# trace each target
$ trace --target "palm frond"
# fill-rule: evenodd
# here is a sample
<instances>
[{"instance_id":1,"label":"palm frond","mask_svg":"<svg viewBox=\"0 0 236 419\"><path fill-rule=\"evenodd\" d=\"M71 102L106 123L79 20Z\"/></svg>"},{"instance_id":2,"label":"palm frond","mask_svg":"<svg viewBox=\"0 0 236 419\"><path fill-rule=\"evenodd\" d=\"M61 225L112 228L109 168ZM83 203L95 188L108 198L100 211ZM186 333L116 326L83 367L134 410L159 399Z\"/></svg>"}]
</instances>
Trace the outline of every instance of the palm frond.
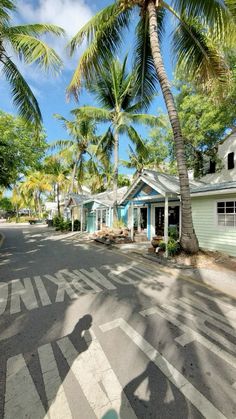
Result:
<instances>
[{"instance_id":1,"label":"palm frond","mask_svg":"<svg viewBox=\"0 0 236 419\"><path fill-rule=\"evenodd\" d=\"M112 113L109 111L105 109L95 107L91 106L83 106L85 107L78 108L71 111L72 113L78 117L81 116L82 118L85 117L94 118L92 119L97 120L101 122L109 122L112 118Z\"/></svg>"},{"instance_id":2,"label":"palm frond","mask_svg":"<svg viewBox=\"0 0 236 419\"><path fill-rule=\"evenodd\" d=\"M188 19L183 14L181 17L181 21L177 26L173 34L173 49L175 54L178 58L177 65L177 70L182 69L187 77L193 78L199 80L203 84L211 84L217 80L225 85L228 83L230 73L223 53L217 41L207 32L206 28L201 25L197 19Z\"/></svg>"},{"instance_id":3,"label":"palm frond","mask_svg":"<svg viewBox=\"0 0 236 419\"><path fill-rule=\"evenodd\" d=\"M161 119L154 115L144 114L130 114L125 112L124 111L122 115L125 122L125 120L126 120L133 123L142 124L147 126L152 127L160 126L162 123Z\"/></svg>"},{"instance_id":4,"label":"palm frond","mask_svg":"<svg viewBox=\"0 0 236 419\"><path fill-rule=\"evenodd\" d=\"M9 39L18 35L40 36L48 33L56 36L60 36L65 34L65 33L64 29L52 24L29 24L25 25L21 25L6 27L4 31L4 35L8 36Z\"/></svg>"},{"instance_id":5,"label":"palm frond","mask_svg":"<svg viewBox=\"0 0 236 419\"><path fill-rule=\"evenodd\" d=\"M50 70L54 73L58 72L62 65L62 61L53 49L49 47L46 43L32 36L19 34L20 35L15 35L11 37L11 44L16 52L20 57L24 59L27 64L35 63L41 67L45 70Z\"/></svg>"},{"instance_id":6,"label":"palm frond","mask_svg":"<svg viewBox=\"0 0 236 419\"><path fill-rule=\"evenodd\" d=\"M130 9L121 7L118 2L116 2L97 13L75 36L70 43L70 51L72 55L75 51L75 50L86 38L87 40L88 47L80 59L67 90L69 94L73 94L77 98L81 85L82 78L88 81L93 79L95 74L102 68L102 62L106 59L111 58L120 45L122 40L122 32L128 25L130 17Z\"/></svg>"},{"instance_id":7,"label":"palm frond","mask_svg":"<svg viewBox=\"0 0 236 419\"><path fill-rule=\"evenodd\" d=\"M74 143L73 140L69 140L69 139L67 140L57 140L53 142L50 146L51 151L52 150L59 149L63 150L69 147L73 146Z\"/></svg>"},{"instance_id":8,"label":"palm frond","mask_svg":"<svg viewBox=\"0 0 236 419\"><path fill-rule=\"evenodd\" d=\"M133 144L135 144L137 153L140 155L144 156L142 157L147 157L148 155L148 149L144 140L143 139L132 126L128 126L130 127L127 127L127 130L129 137ZM133 150L132 151L133 153Z\"/></svg>"},{"instance_id":9,"label":"palm frond","mask_svg":"<svg viewBox=\"0 0 236 419\"><path fill-rule=\"evenodd\" d=\"M0 3L0 20L4 25L8 23L10 19L11 18L10 13L15 11L16 8L15 1L7 0L1 0Z\"/></svg>"},{"instance_id":10,"label":"palm frond","mask_svg":"<svg viewBox=\"0 0 236 419\"><path fill-rule=\"evenodd\" d=\"M17 109L21 117L29 123L34 124L37 128L41 128L41 122L42 118L38 103L32 91L27 83L17 68L15 64L11 61L9 57L3 55L2 59L3 67L2 71L5 76L11 87L11 91L13 99L13 102Z\"/></svg>"}]
</instances>

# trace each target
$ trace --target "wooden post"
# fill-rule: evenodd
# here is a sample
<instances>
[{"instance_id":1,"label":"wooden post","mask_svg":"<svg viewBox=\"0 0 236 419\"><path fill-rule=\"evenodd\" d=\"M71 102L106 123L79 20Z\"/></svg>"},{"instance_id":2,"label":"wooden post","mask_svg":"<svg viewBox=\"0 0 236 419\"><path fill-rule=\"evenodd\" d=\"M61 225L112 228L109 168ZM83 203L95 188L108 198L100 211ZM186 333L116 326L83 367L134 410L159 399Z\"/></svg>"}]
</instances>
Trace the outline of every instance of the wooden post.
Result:
<instances>
[{"instance_id":1,"label":"wooden post","mask_svg":"<svg viewBox=\"0 0 236 419\"><path fill-rule=\"evenodd\" d=\"M165 257L168 257L168 251L167 247L168 241L168 226L169 222L168 218L168 197L166 193L165 197L165 201L164 216L164 239L166 246Z\"/></svg>"},{"instance_id":2,"label":"wooden post","mask_svg":"<svg viewBox=\"0 0 236 419\"><path fill-rule=\"evenodd\" d=\"M131 240L134 241L134 220L133 205L133 201L131 204Z\"/></svg>"},{"instance_id":3,"label":"wooden post","mask_svg":"<svg viewBox=\"0 0 236 419\"><path fill-rule=\"evenodd\" d=\"M81 205L81 210L80 219L81 223L80 227L80 231L83 232L83 205Z\"/></svg>"}]
</instances>

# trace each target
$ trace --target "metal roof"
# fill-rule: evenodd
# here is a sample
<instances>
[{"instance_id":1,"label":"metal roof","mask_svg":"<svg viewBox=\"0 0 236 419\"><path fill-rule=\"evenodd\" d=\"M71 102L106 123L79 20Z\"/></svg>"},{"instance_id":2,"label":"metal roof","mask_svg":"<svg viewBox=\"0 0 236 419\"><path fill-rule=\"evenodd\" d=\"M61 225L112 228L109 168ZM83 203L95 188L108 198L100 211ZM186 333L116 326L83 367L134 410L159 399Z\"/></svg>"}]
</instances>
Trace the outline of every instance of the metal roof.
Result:
<instances>
[{"instance_id":1,"label":"metal roof","mask_svg":"<svg viewBox=\"0 0 236 419\"><path fill-rule=\"evenodd\" d=\"M191 194L198 193L203 192L201 193L212 191L218 191L230 189L236 189L236 181L230 181L228 182L219 183L213 184L206 184L199 187L191 188Z\"/></svg>"}]
</instances>

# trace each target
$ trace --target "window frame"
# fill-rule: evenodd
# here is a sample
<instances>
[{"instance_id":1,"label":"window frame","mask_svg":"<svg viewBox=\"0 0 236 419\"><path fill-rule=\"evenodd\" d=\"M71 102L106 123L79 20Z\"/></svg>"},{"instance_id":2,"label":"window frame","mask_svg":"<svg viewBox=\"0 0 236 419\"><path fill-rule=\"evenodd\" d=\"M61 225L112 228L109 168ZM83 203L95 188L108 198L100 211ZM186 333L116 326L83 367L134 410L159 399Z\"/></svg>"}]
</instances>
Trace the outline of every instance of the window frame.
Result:
<instances>
[{"instance_id":1,"label":"window frame","mask_svg":"<svg viewBox=\"0 0 236 419\"><path fill-rule=\"evenodd\" d=\"M217 228L223 230L227 230L227 231L231 229L234 230L236 229L236 197L230 197L232 198L228 198L216 200L215 205L215 224ZM218 213L218 203L225 203L228 202L235 202L235 208L233 213L228 213L230 216L230 214L234 215L234 225L232 226L223 225L219 225L219 220L218 215L219 217L220 213ZM225 212L221 214L226 214L226 212Z\"/></svg>"}]
</instances>

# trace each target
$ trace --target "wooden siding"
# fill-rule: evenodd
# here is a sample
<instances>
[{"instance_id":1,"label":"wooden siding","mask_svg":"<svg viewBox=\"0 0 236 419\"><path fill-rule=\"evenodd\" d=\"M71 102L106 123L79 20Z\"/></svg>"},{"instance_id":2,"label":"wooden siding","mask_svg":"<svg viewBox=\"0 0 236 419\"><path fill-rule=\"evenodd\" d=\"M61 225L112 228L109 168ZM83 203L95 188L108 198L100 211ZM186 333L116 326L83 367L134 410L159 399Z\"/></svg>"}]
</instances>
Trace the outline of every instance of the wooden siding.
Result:
<instances>
[{"instance_id":1,"label":"wooden siding","mask_svg":"<svg viewBox=\"0 0 236 419\"><path fill-rule=\"evenodd\" d=\"M230 195L222 195L207 197L198 197L192 198L192 202L193 218L194 226L199 242L200 247L205 249L214 250L226 253L233 256L236 256L236 227L219 227L217 224L216 203L217 201L232 200L236 200L236 194L232 194Z\"/></svg>"}]
</instances>

